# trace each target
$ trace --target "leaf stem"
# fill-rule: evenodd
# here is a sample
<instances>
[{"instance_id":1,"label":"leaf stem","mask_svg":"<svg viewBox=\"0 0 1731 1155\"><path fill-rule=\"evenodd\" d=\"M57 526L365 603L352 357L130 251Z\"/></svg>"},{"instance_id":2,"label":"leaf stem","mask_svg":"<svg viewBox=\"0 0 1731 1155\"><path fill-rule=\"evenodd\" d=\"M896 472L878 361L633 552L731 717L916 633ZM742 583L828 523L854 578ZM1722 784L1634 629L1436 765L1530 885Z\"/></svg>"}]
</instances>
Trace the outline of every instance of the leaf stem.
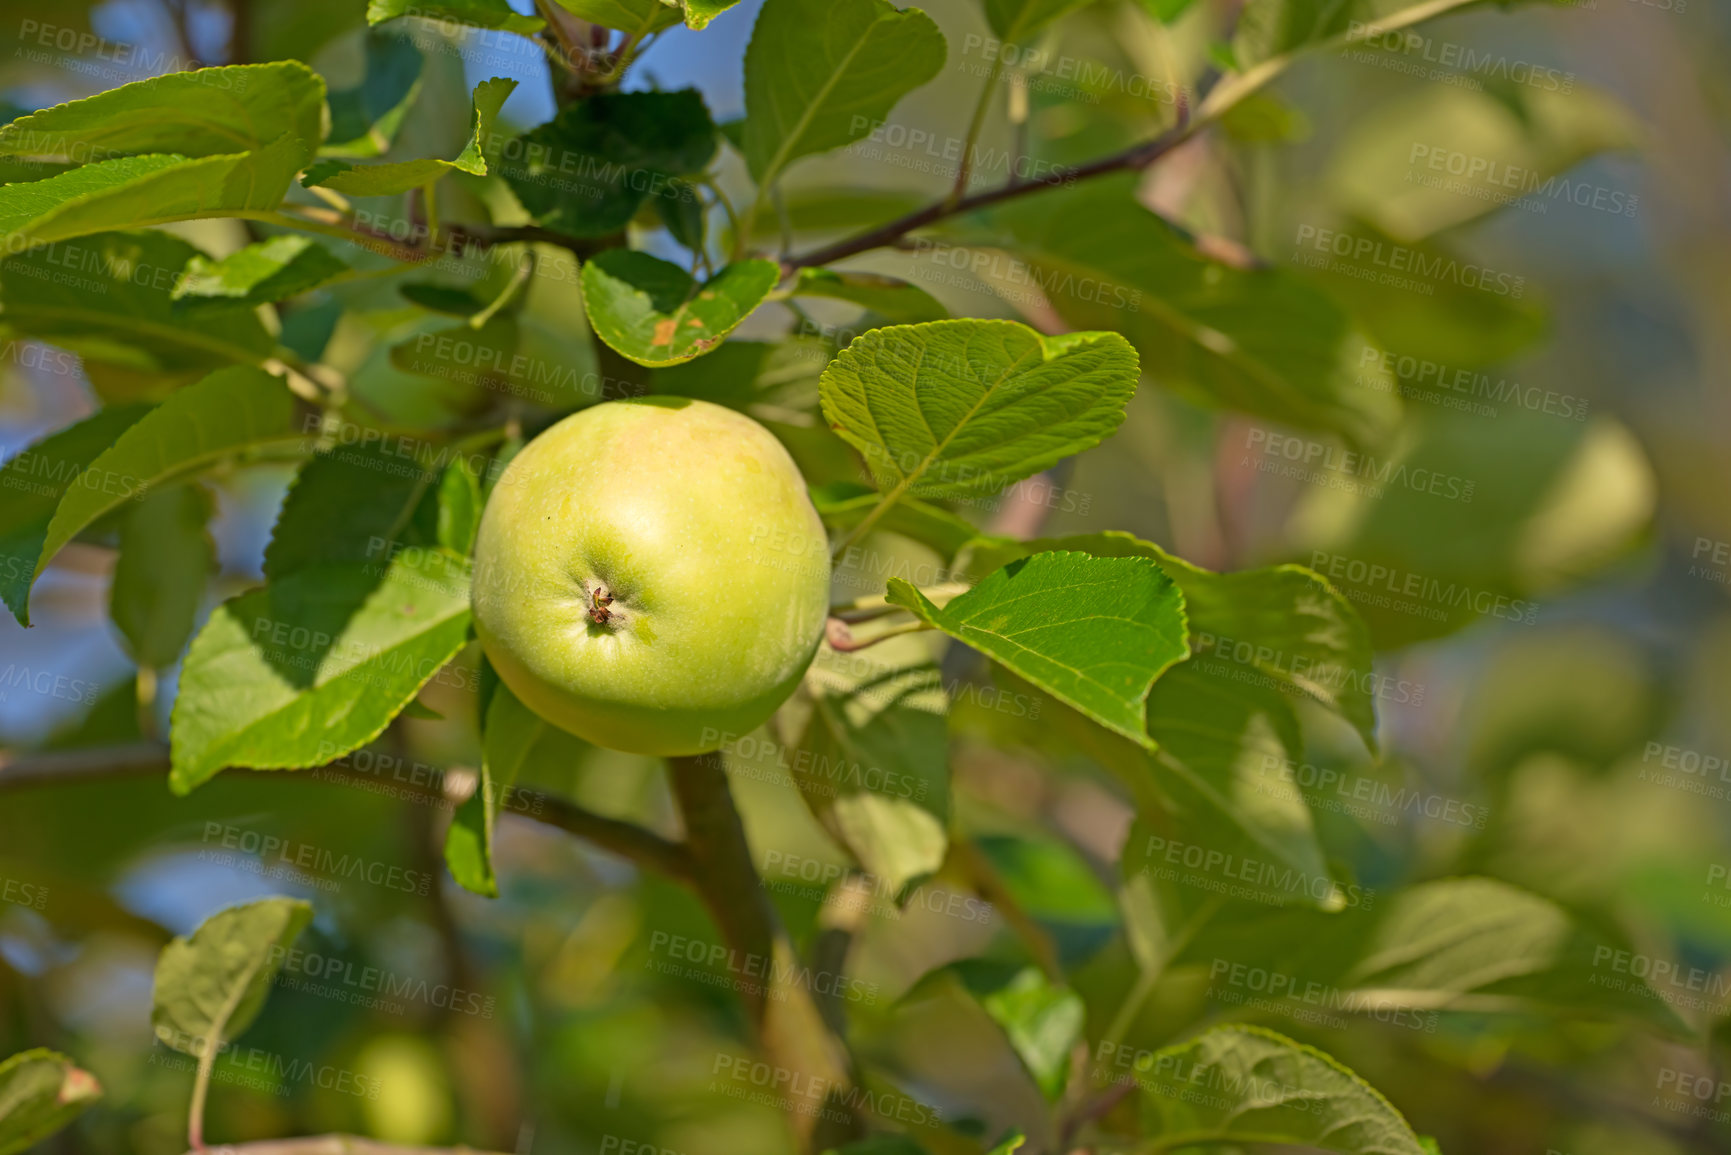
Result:
<instances>
[{"instance_id":1,"label":"leaf stem","mask_svg":"<svg viewBox=\"0 0 1731 1155\"><path fill-rule=\"evenodd\" d=\"M1004 54L998 53L994 57L983 88L974 110L964 142L954 185L946 203L953 205L965 196L971 174L973 154L1002 71Z\"/></svg>"}]
</instances>

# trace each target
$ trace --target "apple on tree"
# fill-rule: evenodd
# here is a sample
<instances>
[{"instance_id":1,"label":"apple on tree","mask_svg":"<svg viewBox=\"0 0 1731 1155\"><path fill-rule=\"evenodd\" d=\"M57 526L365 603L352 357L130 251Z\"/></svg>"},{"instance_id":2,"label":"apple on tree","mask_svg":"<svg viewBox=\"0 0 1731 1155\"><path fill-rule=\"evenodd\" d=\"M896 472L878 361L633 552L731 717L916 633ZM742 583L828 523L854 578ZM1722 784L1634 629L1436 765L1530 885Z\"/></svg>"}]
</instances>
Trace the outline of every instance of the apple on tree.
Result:
<instances>
[{"instance_id":1,"label":"apple on tree","mask_svg":"<svg viewBox=\"0 0 1731 1155\"><path fill-rule=\"evenodd\" d=\"M746 733L765 721L796 687L817 649L828 611L830 570L825 533L796 465L771 433L743 414L706 402L681 398L650 397L599 404L558 422L522 449L501 477L484 512L476 546L473 600L476 631L492 666L517 697L547 720L599 746L657 756L689 755L715 749L725 734Z\"/></svg>"}]
</instances>

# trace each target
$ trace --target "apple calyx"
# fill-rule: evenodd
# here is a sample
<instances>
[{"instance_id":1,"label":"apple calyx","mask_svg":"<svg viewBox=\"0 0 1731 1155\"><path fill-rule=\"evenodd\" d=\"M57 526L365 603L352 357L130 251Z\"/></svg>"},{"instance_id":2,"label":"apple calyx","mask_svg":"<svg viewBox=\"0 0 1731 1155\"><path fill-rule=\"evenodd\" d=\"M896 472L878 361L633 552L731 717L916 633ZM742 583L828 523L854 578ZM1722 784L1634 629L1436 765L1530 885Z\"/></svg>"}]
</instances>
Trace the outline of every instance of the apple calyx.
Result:
<instances>
[{"instance_id":1,"label":"apple calyx","mask_svg":"<svg viewBox=\"0 0 1731 1155\"><path fill-rule=\"evenodd\" d=\"M597 625L607 625L616 615L609 607L615 602L610 592L605 586L598 583L589 592L589 602L588 617Z\"/></svg>"}]
</instances>

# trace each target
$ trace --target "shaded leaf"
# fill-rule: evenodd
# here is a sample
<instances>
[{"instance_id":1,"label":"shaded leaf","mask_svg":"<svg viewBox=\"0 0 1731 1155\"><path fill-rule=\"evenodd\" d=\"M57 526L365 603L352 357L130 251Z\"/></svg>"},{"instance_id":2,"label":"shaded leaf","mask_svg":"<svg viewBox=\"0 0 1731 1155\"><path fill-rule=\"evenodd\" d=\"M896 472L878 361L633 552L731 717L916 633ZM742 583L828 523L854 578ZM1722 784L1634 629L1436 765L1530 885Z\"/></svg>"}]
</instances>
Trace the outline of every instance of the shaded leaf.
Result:
<instances>
[{"instance_id":1,"label":"shaded leaf","mask_svg":"<svg viewBox=\"0 0 1731 1155\"><path fill-rule=\"evenodd\" d=\"M701 96L694 88L671 92L602 93L566 106L554 119L528 132L500 163L500 171L536 224L573 236L604 236L622 229L653 194L659 204L663 194L679 197L688 205L697 205L694 189L671 178L703 172L718 150L715 129Z\"/></svg>"},{"instance_id":2,"label":"shaded leaf","mask_svg":"<svg viewBox=\"0 0 1731 1155\"><path fill-rule=\"evenodd\" d=\"M7 461L0 474L0 561L0 595L20 623L29 626L28 600L54 514L66 494L79 482L88 468L124 432L150 411L148 406L128 405L104 408L88 418L36 442Z\"/></svg>"},{"instance_id":3,"label":"shaded leaf","mask_svg":"<svg viewBox=\"0 0 1731 1155\"><path fill-rule=\"evenodd\" d=\"M907 537L938 552L947 564L962 548L978 536L978 529L958 515L938 506L910 498L902 498L875 523L878 529ZM815 507L827 525L845 531L857 524L879 504L881 497L874 489L855 482L834 482L811 489L811 496Z\"/></svg>"},{"instance_id":4,"label":"shaded leaf","mask_svg":"<svg viewBox=\"0 0 1731 1155\"><path fill-rule=\"evenodd\" d=\"M247 1029L261 1010L287 949L313 916L310 904L297 899L272 897L222 910L201 924L190 937L176 936L163 950L156 964L151 1022L157 1038L171 1048L204 1060Z\"/></svg>"},{"instance_id":5,"label":"shaded leaf","mask_svg":"<svg viewBox=\"0 0 1731 1155\"><path fill-rule=\"evenodd\" d=\"M1073 1048L1083 1037L1087 1012L1080 996L1069 987L1051 982L1037 966L969 958L947 968L1001 1029L1026 1070L1048 1100L1056 1100L1064 1091Z\"/></svg>"},{"instance_id":6,"label":"shaded leaf","mask_svg":"<svg viewBox=\"0 0 1731 1155\"><path fill-rule=\"evenodd\" d=\"M349 196L366 197L399 194L435 181L449 171L459 171L475 175L485 175L489 171L485 149L494 136L494 124L500 109L518 84L512 79L494 77L479 84L474 88L469 133L464 150L453 160L430 158L362 166L342 166L340 161L323 162L316 174L310 171L303 181L307 187L321 186Z\"/></svg>"},{"instance_id":7,"label":"shaded leaf","mask_svg":"<svg viewBox=\"0 0 1731 1155\"><path fill-rule=\"evenodd\" d=\"M504 0L439 0L429 3L424 0L369 0L366 13L368 25L376 25L403 17L415 17L443 21L450 21L487 29L497 29L529 36L537 33L546 25L541 18L519 14Z\"/></svg>"},{"instance_id":8,"label":"shaded leaf","mask_svg":"<svg viewBox=\"0 0 1731 1155\"><path fill-rule=\"evenodd\" d=\"M498 808L506 793L512 789L546 724L502 685L496 688L488 705L482 738L483 750L478 780L473 794L459 806L448 829L444 849L445 859L454 879L468 891L490 897L499 896L492 859L494 831Z\"/></svg>"},{"instance_id":9,"label":"shaded leaf","mask_svg":"<svg viewBox=\"0 0 1731 1155\"><path fill-rule=\"evenodd\" d=\"M103 233L25 252L0 261L0 320L8 332L43 339L78 354L92 383L107 396L155 398L229 364L257 364L272 352L272 340L244 298L204 297L177 302L174 295L191 267L216 265L190 243L162 231Z\"/></svg>"},{"instance_id":10,"label":"shaded leaf","mask_svg":"<svg viewBox=\"0 0 1731 1155\"><path fill-rule=\"evenodd\" d=\"M1091 0L983 0L988 22L995 35L1006 42L1017 43L1024 42L1064 15L1087 4Z\"/></svg>"},{"instance_id":11,"label":"shaded leaf","mask_svg":"<svg viewBox=\"0 0 1731 1155\"><path fill-rule=\"evenodd\" d=\"M827 151L863 139L904 95L934 78L943 65L946 44L935 23L919 9L900 10L885 0L766 0L755 24L745 59L745 154L751 174L760 187L770 186L789 164L806 155Z\"/></svg>"},{"instance_id":12,"label":"shaded leaf","mask_svg":"<svg viewBox=\"0 0 1731 1155\"><path fill-rule=\"evenodd\" d=\"M213 507L208 493L194 482L152 491L128 510L121 523L119 552L110 588L110 616L125 639L129 654L139 667L160 669L173 663L190 637L208 580L217 568L215 548L206 528Z\"/></svg>"},{"instance_id":13,"label":"shaded leaf","mask_svg":"<svg viewBox=\"0 0 1731 1155\"><path fill-rule=\"evenodd\" d=\"M318 152L323 156L354 158L379 156L387 151L420 92L424 62L420 52L408 36L375 28L367 31L364 40L364 72L360 85L328 94L331 127L328 138Z\"/></svg>"},{"instance_id":14,"label":"shaded leaf","mask_svg":"<svg viewBox=\"0 0 1731 1155\"><path fill-rule=\"evenodd\" d=\"M806 801L821 823L890 894L899 895L910 882L937 872L948 851L949 798L947 700L940 673L927 648L917 639L892 639L867 649L843 654L822 647L805 677L812 706L792 775Z\"/></svg>"},{"instance_id":15,"label":"shaded leaf","mask_svg":"<svg viewBox=\"0 0 1731 1155\"><path fill-rule=\"evenodd\" d=\"M131 425L78 476L78 483L67 488L48 526L40 552L20 594L20 608L28 586L67 542L99 517L144 494L150 488L191 475L227 457L260 448L296 448L302 443L294 397L280 380L251 367L235 367L218 372L181 391ZM28 625L26 614L18 613L20 621Z\"/></svg>"},{"instance_id":16,"label":"shaded leaf","mask_svg":"<svg viewBox=\"0 0 1731 1155\"><path fill-rule=\"evenodd\" d=\"M12 1055L0 1063L0 1155L11 1155L27 1150L66 1126L104 1094L96 1078L64 1056L41 1047Z\"/></svg>"},{"instance_id":17,"label":"shaded leaf","mask_svg":"<svg viewBox=\"0 0 1731 1155\"><path fill-rule=\"evenodd\" d=\"M800 269L790 294L796 297L815 297L841 300L860 305L895 323L914 323L947 318L950 312L925 290L897 278L872 273L848 272L806 267Z\"/></svg>"},{"instance_id":18,"label":"shaded leaf","mask_svg":"<svg viewBox=\"0 0 1731 1155\"><path fill-rule=\"evenodd\" d=\"M1063 318L1078 327L1119 330L1136 346L1153 382L1207 403L1259 414L1286 424L1337 431L1364 440L1389 423L1398 407L1390 393L1361 385L1361 375L1377 384L1377 372L1360 364L1365 341L1339 306L1299 277L1283 270L1238 268L1204 256L1185 235L1135 201L1135 177L1108 176L1007 203L983 214L991 229L980 242L1003 246L1003 231L1012 237L1009 247L1034 265L1033 281Z\"/></svg>"},{"instance_id":19,"label":"shaded leaf","mask_svg":"<svg viewBox=\"0 0 1731 1155\"><path fill-rule=\"evenodd\" d=\"M211 308L251 307L296 296L349 271L348 266L315 241L302 235L284 234L242 248L219 261L195 253L187 262L181 280L171 292L177 313L209 312Z\"/></svg>"},{"instance_id":20,"label":"shaded leaf","mask_svg":"<svg viewBox=\"0 0 1731 1155\"><path fill-rule=\"evenodd\" d=\"M1345 1155L1424 1155L1416 1135L1394 1106L1356 1074L1323 1052L1259 1028L1238 1025L1215 1028L1187 1043L1155 1052L1146 1068L1138 1062L1136 1073L1146 1131L1169 1149L1191 1143L1251 1142L1285 1144ZM1198 1086L1209 1088L1207 1094L1196 1094Z\"/></svg>"}]
</instances>

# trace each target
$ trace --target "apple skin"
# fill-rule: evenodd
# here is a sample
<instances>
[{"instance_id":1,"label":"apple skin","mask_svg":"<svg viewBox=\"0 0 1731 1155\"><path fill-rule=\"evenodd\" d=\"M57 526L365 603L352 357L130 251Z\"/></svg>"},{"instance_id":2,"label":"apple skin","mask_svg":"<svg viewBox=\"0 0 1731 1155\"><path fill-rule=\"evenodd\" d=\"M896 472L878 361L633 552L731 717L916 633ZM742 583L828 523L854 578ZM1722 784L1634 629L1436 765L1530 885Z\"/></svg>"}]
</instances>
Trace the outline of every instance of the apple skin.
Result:
<instances>
[{"instance_id":1,"label":"apple skin","mask_svg":"<svg viewBox=\"0 0 1731 1155\"><path fill-rule=\"evenodd\" d=\"M830 566L826 534L795 463L771 433L743 414L703 401L666 396L601 403L563 419L530 442L508 465L489 498L478 533L472 597L476 630L493 669L518 698L547 721L601 747L666 757L707 752L765 722L798 685L821 640L829 603Z\"/></svg>"}]
</instances>

